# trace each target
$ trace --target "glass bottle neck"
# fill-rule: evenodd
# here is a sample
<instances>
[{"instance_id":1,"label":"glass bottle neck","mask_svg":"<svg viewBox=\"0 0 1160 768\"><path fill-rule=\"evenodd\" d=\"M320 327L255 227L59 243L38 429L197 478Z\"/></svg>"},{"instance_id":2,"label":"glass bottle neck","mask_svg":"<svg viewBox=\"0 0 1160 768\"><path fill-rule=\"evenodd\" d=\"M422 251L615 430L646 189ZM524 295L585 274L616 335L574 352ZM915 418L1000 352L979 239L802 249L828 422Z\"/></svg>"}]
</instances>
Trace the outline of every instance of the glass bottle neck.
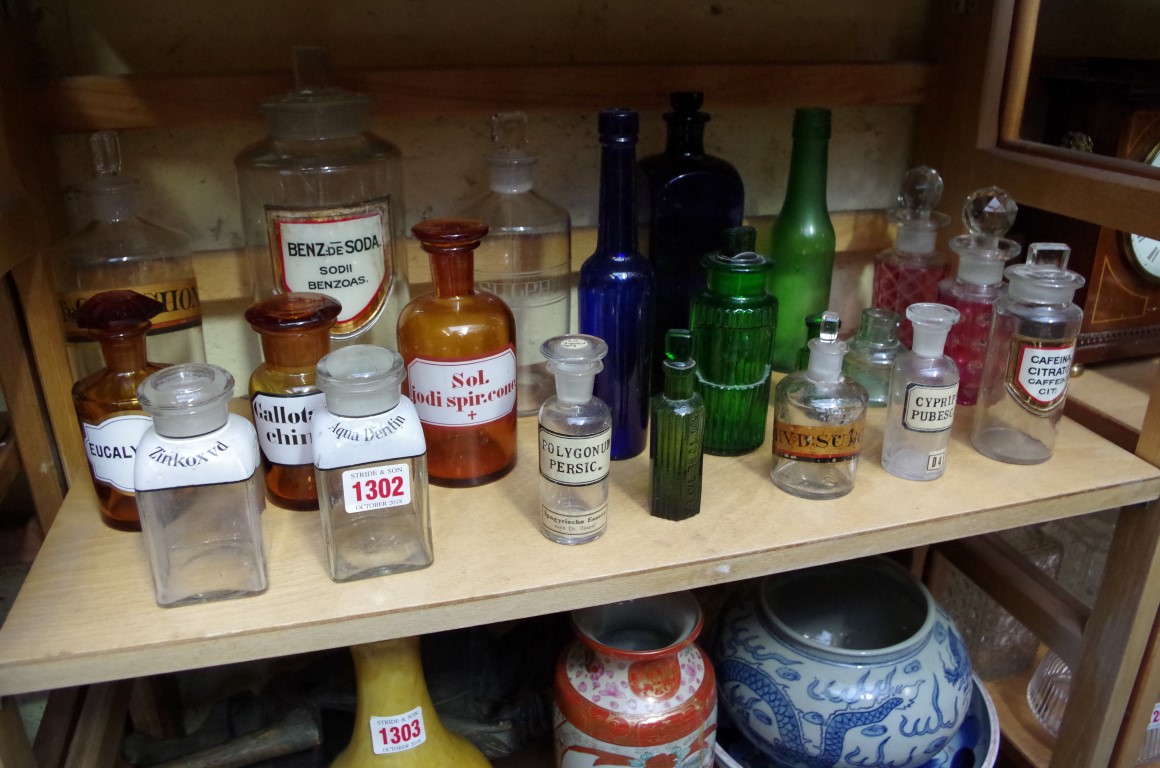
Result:
<instances>
[{"instance_id":1,"label":"glass bottle neck","mask_svg":"<svg viewBox=\"0 0 1160 768\"><path fill-rule=\"evenodd\" d=\"M143 370L147 364L147 353L144 333L111 336L100 338L99 342L105 362L106 369L112 372L129 373Z\"/></svg>"},{"instance_id":2,"label":"glass bottle neck","mask_svg":"<svg viewBox=\"0 0 1160 768\"><path fill-rule=\"evenodd\" d=\"M671 120L668 125L666 148L666 153L672 155L704 155L703 137L705 124L702 120Z\"/></svg>"},{"instance_id":3,"label":"glass bottle neck","mask_svg":"<svg viewBox=\"0 0 1160 768\"><path fill-rule=\"evenodd\" d=\"M826 185L828 166L828 139L820 138L794 138L784 207L826 205Z\"/></svg>"},{"instance_id":4,"label":"glass bottle neck","mask_svg":"<svg viewBox=\"0 0 1160 768\"><path fill-rule=\"evenodd\" d=\"M635 217L635 137L630 141L621 139L619 143L603 143L601 158L598 237L597 251L611 254L624 253L635 253L637 249L637 237Z\"/></svg>"},{"instance_id":5,"label":"glass bottle neck","mask_svg":"<svg viewBox=\"0 0 1160 768\"><path fill-rule=\"evenodd\" d=\"M302 332L265 333L261 335L261 345L264 359L268 367L293 371L312 371L320 359L328 353L330 348L329 327Z\"/></svg>"},{"instance_id":6,"label":"glass bottle neck","mask_svg":"<svg viewBox=\"0 0 1160 768\"><path fill-rule=\"evenodd\" d=\"M474 260L473 249L446 249L439 253L429 253L429 261L436 296L440 298L469 295L474 292L474 278L473 274Z\"/></svg>"},{"instance_id":7,"label":"glass bottle neck","mask_svg":"<svg viewBox=\"0 0 1160 768\"><path fill-rule=\"evenodd\" d=\"M692 369L681 371L666 367L664 377L664 393L666 398L672 400L684 400L690 398L693 392L695 376Z\"/></svg>"}]
</instances>

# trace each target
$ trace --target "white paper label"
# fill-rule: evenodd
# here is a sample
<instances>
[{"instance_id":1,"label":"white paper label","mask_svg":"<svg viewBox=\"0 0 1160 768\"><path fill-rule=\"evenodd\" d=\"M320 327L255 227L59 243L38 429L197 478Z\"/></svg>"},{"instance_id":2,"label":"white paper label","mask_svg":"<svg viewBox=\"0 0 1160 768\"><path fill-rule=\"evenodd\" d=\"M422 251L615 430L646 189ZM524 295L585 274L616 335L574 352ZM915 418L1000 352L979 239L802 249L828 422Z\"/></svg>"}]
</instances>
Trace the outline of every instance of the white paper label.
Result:
<instances>
[{"instance_id":1,"label":"white paper label","mask_svg":"<svg viewBox=\"0 0 1160 768\"><path fill-rule=\"evenodd\" d=\"M387 754L409 750L419 746L426 741L426 730L421 706L400 715L384 717L371 717L369 721L373 754Z\"/></svg>"},{"instance_id":2,"label":"white paper label","mask_svg":"<svg viewBox=\"0 0 1160 768\"><path fill-rule=\"evenodd\" d=\"M945 447L941 449L934 451L928 454L927 459L926 471L930 472L942 470L945 466L945 460L947 451Z\"/></svg>"},{"instance_id":3,"label":"white paper label","mask_svg":"<svg viewBox=\"0 0 1160 768\"><path fill-rule=\"evenodd\" d=\"M607 504L593 510L553 510L541 504L541 523L544 530L552 532L562 536L581 537L596 533L604 529L607 524Z\"/></svg>"},{"instance_id":4,"label":"white paper label","mask_svg":"<svg viewBox=\"0 0 1160 768\"><path fill-rule=\"evenodd\" d=\"M495 421L512 413L515 407L517 386L516 375L516 359L513 348L509 346L500 353L484 358L454 362L421 358L414 359L407 367L408 392L423 423L439 426L455 427L470 426Z\"/></svg>"},{"instance_id":5,"label":"white paper label","mask_svg":"<svg viewBox=\"0 0 1160 768\"><path fill-rule=\"evenodd\" d=\"M225 425L216 431L192 438L177 439L160 436L151 428L147 429L138 447L138 459L134 465L134 485L137 492L200 485L209 485L243 481L252 476L259 466L260 457L254 428L248 420L236 414L230 414Z\"/></svg>"},{"instance_id":6,"label":"white paper label","mask_svg":"<svg viewBox=\"0 0 1160 768\"><path fill-rule=\"evenodd\" d=\"M334 332L345 333L353 331L376 315L384 299L391 249L390 205L386 199L359 206L315 210L267 209L271 247L274 251L284 290L317 292L332 296L343 305Z\"/></svg>"},{"instance_id":7,"label":"white paper label","mask_svg":"<svg viewBox=\"0 0 1160 768\"><path fill-rule=\"evenodd\" d=\"M356 513L379 509L403 506L411 503L411 487L410 466L406 464L392 464L368 468L347 470L342 473L342 481L346 513Z\"/></svg>"},{"instance_id":8,"label":"white paper label","mask_svg":"<svg viewBox=\"0 0 1160 768\"><path fill-rule=\"evenodd\" d=\"M958 384L947 386L926 386L912 383L907 385L903 421L903 426L908 430L920 432L940 432L950 429L953 423L958 388Z\"/></svg>"},{"instance_id":9,"label":"white paper label","mask_svg":"<svg viewBox=\"0 0 1160 768\"><path fill-rule=\"evenodd\" d=\"M556 484L570 486L586 486L601 482L608 476L611 462L610 454L611 428L593 436L569 436L552 431L541 426L539 430L539 455L540 473L546 479Z\"/></svg>"},{"instance_id":10,"label":"white paper label","mask_svg":"<svg viewBox=\"0 0 1160 768\"><path fill-rule=\"evenodd\" d=\"M118 415L97 425L83 424L85 449L94 477L124 493L134 493L133 471L137 448L142 436L152 423L152 419L146 415Z\"/></svg>"},{"instance_id":11,"label":"white paper label","mask_svg":"<svg viewBox=\"0 0 1160 768\"><path fill-rule=\"evenodd\" d=\"M413 404L404 396L392 410L375 416L355 418L338 416L324 409L316 412L312 419L314 462L318 469L327 470L421 456L426 453L426 444L419 417Z\"/></svg>"},{"instance_id":12,"label":"white paper label","mask_svg":"<svg viewBox=\"0 0 1160 768\"><path fill-rule=\"evenodd\" d=\"M1028 407L1036 411L1046 413L1062 405L1064 400L1075 350L1074 339L1064 343L1047 343L1016 336L1012 342L1013 346L1008 373L1008 388L1013 396Z\"/></svg>"},{"instance_id":13,"label":"white paper label","mask_svg":"<svg viewBox=\"0 0 1160 768\"><path fill-rule=\"evenodd\" d=\"M315 412L322 412L325 402L324 395L320 392L296 396L279 396L257 393L251 400L254 423L263 455L272 463L284 465L313 464L313 440L311 420Z\"/></svg>"}]
</instances>

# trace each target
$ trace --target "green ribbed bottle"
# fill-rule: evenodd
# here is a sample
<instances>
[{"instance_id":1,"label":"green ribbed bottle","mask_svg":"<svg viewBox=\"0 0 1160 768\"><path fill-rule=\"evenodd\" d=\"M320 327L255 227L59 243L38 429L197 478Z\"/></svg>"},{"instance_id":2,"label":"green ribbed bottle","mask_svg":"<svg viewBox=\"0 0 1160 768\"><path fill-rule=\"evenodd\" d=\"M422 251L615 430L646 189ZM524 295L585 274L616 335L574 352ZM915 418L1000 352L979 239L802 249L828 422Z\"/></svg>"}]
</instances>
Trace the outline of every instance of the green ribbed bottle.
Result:
<instances>
[{"instance_id":1,"label":"green ribbed bottle","mask_svg":"<svg viewBox=\"0 0 1160 768\"><path fill-rule=\"evenodd\" d=\"M705 424L705 409L701 398L694 389L697 364L691 356L692 344L690 330L672 329L666 333L663 367L664 390L652 398L650 428L650 515L671 520L682 520L693 516L700 512L703 456L702 444Z\"/></svg>"},{"instance_id":2,"label":"green ribbed bottle","mask_svg":"<svg viewBox=\"0 0 1160 768\"><path fill-rule=\"evenodd\" d=\"M754 252L755 231L751 226L725 229L723 251L706 254L701 261L706 270L707 288L692 302L691 329L693 336L693 357L697 362L695 388L705 402L706 415L704 451L716 455L738 455L750 452L761 446L765 436L778 301L767 291L767 278L772 265L768 259Z\"/></svg>"}]
</instances>

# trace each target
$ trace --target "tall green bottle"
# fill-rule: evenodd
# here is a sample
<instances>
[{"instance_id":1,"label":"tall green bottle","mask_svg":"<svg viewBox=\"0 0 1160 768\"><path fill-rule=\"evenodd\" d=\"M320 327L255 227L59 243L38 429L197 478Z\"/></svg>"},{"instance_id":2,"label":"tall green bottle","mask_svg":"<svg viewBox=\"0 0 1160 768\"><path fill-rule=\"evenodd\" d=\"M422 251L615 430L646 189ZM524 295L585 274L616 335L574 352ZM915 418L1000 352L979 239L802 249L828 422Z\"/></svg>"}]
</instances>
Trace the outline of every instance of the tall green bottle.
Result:
<instances>
[{"instance_id":1,"label":"tall green bottle","mask_svg":"<svg viewBox=\"0 0 1160 768\"><path fill-rule=\"evenodd\" d=\"M779 300L772 368L778 371L791 372L797 369L797 353L805 343L805 317L828 310L829 296L835 248L835 237L826 202L826 187L828 144L831 131L831 111L821 108L800 108L795 111L793 131L793 146L786 197L773 228L771 253L774 264L769 283L770 291Z\"/></svg>"}]
</instances>

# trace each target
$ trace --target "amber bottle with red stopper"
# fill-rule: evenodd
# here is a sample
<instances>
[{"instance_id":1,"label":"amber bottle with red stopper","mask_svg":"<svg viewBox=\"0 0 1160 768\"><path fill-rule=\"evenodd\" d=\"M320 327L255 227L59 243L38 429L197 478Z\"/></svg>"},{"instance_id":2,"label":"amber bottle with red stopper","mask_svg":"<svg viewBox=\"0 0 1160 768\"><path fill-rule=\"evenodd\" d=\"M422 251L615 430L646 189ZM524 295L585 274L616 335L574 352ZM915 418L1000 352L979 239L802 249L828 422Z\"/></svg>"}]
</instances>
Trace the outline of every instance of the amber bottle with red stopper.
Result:
<instances>
[{"instance_id":1,"label":"amber bottle with red stopper","mask_svg":"<svg viewBox=\"0 0 1160 768\"><path fill-rule=\"evenodd\" d=\"M470 219L448 218L422 221L411 230L429 256L434 291L413 299L401 312L398 328L398 349L407 367L407 393L418 411L428 447L429 482L452 487L476 486L502 477L516 462L516 389L515 322L511 309L497 296L473 287L473 253L489 229L483 222Z\"/></svg>"},{"instance_id":2,"label":"amber bottle with red stopper","mask_svg":"<svg viewBox=\"0 0 1160 768\"><path fill-rule=\"evenodd\" d=\"M111 528L127 531L140 531L140 525L133 481L133 469L137 444L152 421L141 407L136 394L137 386L151 374L167 365L147 362L145 336L151 325L150 319L166 309L161 302L130 290L114 290L97 294L81 305L76 314L77 325L93 340L99 342L106 366L75 383L72 389L72 396L83 434L84 446L103 522Z\"/></svg>"},{"instance_id":3,"label":"amber bottle with red stopper","mask_svg":"<svg viewBox=\"0 0 1160 768\"><path fill-rule=\"evenodd\" d=\"M314 475L311 419L314 413L324 408L324 396L314 381L317 362L330 351L330 330L341 310L339 302L323 294L290 291L257 301L246 310L245 319L260 336L264 362L255 369L250 378L249 393L265 471L266 493L268 500L279 507L296 510L318 510L318 498Z\"/></svg>"}]
</instances>

